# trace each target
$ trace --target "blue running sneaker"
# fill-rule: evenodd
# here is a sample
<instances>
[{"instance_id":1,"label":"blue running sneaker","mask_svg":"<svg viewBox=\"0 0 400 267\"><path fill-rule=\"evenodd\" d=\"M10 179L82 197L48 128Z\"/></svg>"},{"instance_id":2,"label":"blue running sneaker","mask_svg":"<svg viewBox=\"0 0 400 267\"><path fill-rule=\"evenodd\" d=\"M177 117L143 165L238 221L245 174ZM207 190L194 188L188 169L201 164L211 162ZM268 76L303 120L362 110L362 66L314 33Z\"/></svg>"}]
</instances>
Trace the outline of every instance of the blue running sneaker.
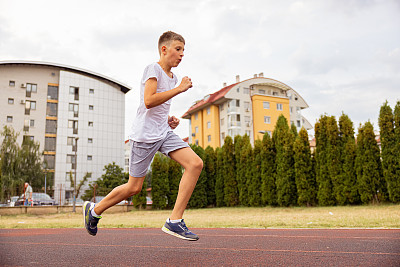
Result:
<instances>
[{"instance_id":1,"label":"blue running sneaker","mask_svg":"<svg viewBox=\"0 0 400 267\"><path fill-rule=\"evenodd\" d=\"M170 222L166 222L164 226L162 227L162 231L166 233L177 237L186 240L193 241L197 241L199 238L196 234L192 233L187 227L183 219L182 218L181 222L175 223Z\"/></svg>"},{"instance_id":2,"label":"blue running sneaker","mask_svg":"<svg viewBox=\"0 0 400 267\"><path fill-rule=\"evenodd\" d=\"M83 207L84 224L87 231L90 235L95 236L97 233L98 228L97 227L98 221L102 218L101 216L97 217L95 217L91 214L91 210L94 208L95 204L95 203L87 201L85 201Z\"/></svg>"}]
</instances>

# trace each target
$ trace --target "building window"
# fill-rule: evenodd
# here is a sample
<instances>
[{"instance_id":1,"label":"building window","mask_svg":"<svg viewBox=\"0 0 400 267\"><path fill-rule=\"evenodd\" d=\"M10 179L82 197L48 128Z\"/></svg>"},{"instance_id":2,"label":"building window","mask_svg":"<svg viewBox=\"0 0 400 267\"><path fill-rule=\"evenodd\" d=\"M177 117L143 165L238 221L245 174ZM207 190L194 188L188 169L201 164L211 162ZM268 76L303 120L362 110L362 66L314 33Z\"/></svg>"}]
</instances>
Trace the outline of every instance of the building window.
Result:
<instances>
[{"instance_id":1,"label":"building window","mask_svg":"<svg viewBox=\"0 0 400 267\"><path fill-rule=\"evenodd\" d=\"M48 85L48 91L47 95L48 99L57 100L58 98L58 86L54 86Z\"/></svg>"},{"instance_id":2,"label":"building window","mask_svg":"<svg viewBox=\"0 0 400 267\"><path fill-rule=\"evenodd\" d=\"M221 139L224 140L225 138L225 133L223 131L221 134Z\"/></svg>"},{"instance_id":3,"label":"building window","mask_svg":"<svg viewBox=\"0 0 400 267\"><path fill-rule=\"evenodd\" d=\"M32 110L36 110L36 101L30 101L30 109Z\"/></svg>"},{"instance_id":4,"label":"building window","mask_svg":"<svg viewBox=\"0 0 400 267\"><path fill-rule=\"evenodd\" d=\"M46 128L45 133L56 133L57 131L57 121L55 120L46 120Z\"/></svg>"},{"instance_id":5,"label":"building window","mask_svg":"<svg viewBox=\"0 0 400 267\"><path fill-rule=\"evenodd\" d=\"M14 99L12 98L8 98L8 104L14 104Z\"/></svg>"},{"instance_id":6,"label":"building window","mask_svg":"<svg viewBox=\"0 0 400 267\"><path fill-rule=\"evenodd\" d=\"M74 139L76 138L72 137L67 137L67 145L72 146L74 142Z\"/></svg>"},{"instance_id":7,"label":"building window","mask_svg":"<svg viewBox=\"0 0 400 267\"><path fill-rule=\"evenodd\" d=\"M65 163L71 163L71 169L76 169L76 162L75 155L73 155L69 154L68 156L67 154L67 162Z\"/></svg>"},{"instance_id":8,"label":"building window","mask_svg":"<svg viewBox=\"0 0 400 267\"><path fill-rule=\"evenodd\" d=\"M55 167L55 155L44 155L44 162L46 163L46 167L49 169L54 169Z\"/></svg>"},{"instance_id":9,"label":"building window","mask_svg":"<svg viewBox=\"0 0 400 267\"><path fill-rule=\"evenodd\" d=\"M23 143L21 144L25 144L29 141L34 141L34 136L32 136L24 135L23 138Z\"/></svg>"},{"instance_id":10,"label":"building window","mask_svg":"<svg viewBox=\"0 0 400 267\"><path fill-rule=\"evenodd\" d=\"M94 94L94 89L89 89L89 94Z\"/></svg>"},{"instance_id":11,"label":"building window","mask_svg":"<svg viewBox=\"0 0 400 267\"><path fill-rule=\"evenodd\" d=\"M197 138L195 141L195 145L198 145L199 143Z\"/></svg>"},{"instance_id":12,"label":"building window","mask_svg":"<svg viewBox=\"0 0 400 267\"><path fill-rule=\"evenodd\" d=\"M92 155L87 155L87 160L90 161L92 160Z\"/></svg>"},{"instance_id":13,"label":"building window","mask_svg":"<svg viewBox=\"0 0 400 267\"><path fill-rule=\"evenodd\" d=\"M93 122L90 122L89 120L88 125L89 127L93 127Z\"/></svg>"},{"instance_id":14,"label":"building window","mask_svg":"<svg viewBox=\"0 0 400 267\"><path fill-rule=\"evenodd\" d=\"M207 128L210 129L211 127L211 122L209 120L207 123Z\"/></svg>"},{"instance_id":15,"label":"building window","mask_svg":"<svg viewBox=\"0 0 400 267\"><path fill-rule=\"evenodd\" d=\"M45 146L44 150L47 151L56 151L56 138L54 137L45 137Z\"/></svg>"},{"instance_id":16,"label":"building window","mask_svg":"<svg viewBox=\"0 0 400 267\"><path fill-rule=\"evenodd\" d=\"M93 110L94 108L94 106L93 105L89 105L89 110Z\"/></svg>"},{"instance_id":17,"label":"building window","mask_svg":"<svg viewBox=\"0 0 400 267\"><path fill-rule=\"evenodd\" d=\"M265 94L265 90L261 89L258 90L260 94Z\"/></svg>"},{"instance_id":18,"label":"building window","mask_svg":"<svg viewBox=\"0 0 400 267\"><path fill-rule=\"evenodd\" d=\"M222 118L221 121L221 126L225 125L224 124L224 118Z\"/></svg>"},{"instance_id":19,"label":"building window","mask_svg":"<svg viewBox=\"0 0 400 267\"><path fill-rule=\"evenodd\" d=\"M73 134L78 134L78 121L73 120L69 120L68 123L68 128L72 128L73 130Z\"/></svg>"},{"instance_id":20,"label":"building window","mask_svg":"<svg viewBox=\"0 0 400 267\"><path fill-rule=\"evenodd\" d=\"M293 107L290 107L290 113L293 113Z\"/></svg>"},{"instance_id":21,"label":"building window","mask_svg":"<svg viewBox=\"0 0 400 267\"><path fill-rule=\"evenodd\" d=\"M36 84L32 84L28 83L26 86L26 97L31 97L31 93L37 93L37 86Z\"/></svg>"},{"instance_id":22,"label":"building window","mask_svg":"<svg viewBox=\"0 0 400 267\"><path fill-rule=\"evenodd\" d=\"M198 133L198 126L196 126L195 129L195 133Z\"/></svg>"},{"instance_id":23,"label":"building window","mask_svg":"<svg viewBox=\"0 0 400 267\"><path fill-rule=\"evenodd\" d=\"M240 107L240 100L236 100L236 107Z\"/></svg>"},{"instance_id":24,"label":"building window","mask_svg":"<svg viewBox=\"0 0 400 267\"><path fill-rule=\"evenodd\" d=\"M89 144L93 143L93 139L92 138L88 138L88 143L91 143Z\"/></svg>"},{"instance_id":25,"label":"building window","mask_svg":"<svg viewBox=\"0 0 400 267\"><path fill-rule=\"evenodd\" d=\"M245 88L245 86L243 92L245 94L249 94L249 88Z\"/></svg>"},{"instance_id":26,"label":"building window","mask_svg":"<svg viewBox=\"0 0 400 267\"><path fill-rule=\"evenodd\" d=\"M69 89L70 94L73 94L74 96L74 100L79 100L79 88L77 87L70 87L70 91Z\"/></svg>"},{"instance_id":27,"label":"building window","mask_svg":"<svg viewBox=\"0 0 400 267\"><path fill-rule=\"evenodd\" d=\"M269 124L271 123L271 117L269 116L264 116L264 123Z\"/></svg>"},{"instance_id":28,"label":"building window","mask_svg":"<svg viewBox=\"0 0 400 267\"><path fill-rule=\"evenodd\" d=\"M35 122L34 120L30 120L30 127L34 127L35 125L34 126Z\"/></svg>"},{"instance_id":29,"label":"building window","mask_svg":"<svg viewBox=\"0 0 400 267\"><path fill-rule=\"evenodd\" d=\"M283 105L281 103L277 103L277 110L283 110Z\"/></svg>"},{"instance_id":30,"label":"building window","mask_svg":"<svg viewBox=\"0 0 400 267\"><path fill-rule=\"evenodd\" d=\"M240 87L237 88L237 93L240 93Z\"/></svg>"},{"instance_id":31,"label":"building window","mask_svg":"<svg viewBox=\"0 0 400 267\"><path fill-rule=\"evenodd\" d=\"M246 111L249 111L250 109L250 102L245 101L244 103L244 107Z\"/></svg>"},{"instance_id":32,"label":"building window","mask_svg":"<svg viewBox=\"0 0 400 267\"><path fill-rule=\"evenodd\" d=\"M263 108L265 109L269 109L270 107L270 103L265 101L263 103Z\"/></svg>"},{"instance_id":33,"label":"building window","mask_svg":"<svg viewBox=\"0 0 400 267\"><path fill-rule=\"evenodd\" d=\"M36 110L36 101L26 101L25 106L25 115L30 115L30 110Z\"/></svg>"},{"instance_id":34,"label":"building window","mask_svg":"<svg viewBox=\"0 0 400 267\"><path fill-rule=\"evenodd\" d=\"M206 111L208 115L212 112L210 112L210 108L209 106L206 110Z\"/></svg>"},{"instance_id":35,"label":"building window","mask_svg":"<svg viewBox=\"0 0 400 267\"><path fill-rule=\"evenodd\" d=\"M199 119L198 118L198 113L195 113L195 120Z\"/></svg>"},{"instance_id":36,"label":"building window","mask_svg":"<svg viewBox=\"0 0 400 267\"><path fill-rule=\"evenodd\" d=\"M301 123L300 120L297 120L297 127L301 127Z\"/></svg>"},{"instance_id":37,"label":"building window","mask_svg":"<svg viewBox=\"0 0 400 267\"><path fill-rule=\"evenodd\" d=\"M277 96L278 94L278 92L277 91L273 91L272 95L273 93L273 96Z\"/></svg>"},{"instance_id":38,"label":"building window","mask_svg":"<svg viewBox=\"0 0 400 267\"><path fill-rule=\"evenodd\" d=\"M27 132L28 130L29 132L29 128L30 120L29 119L25 119L24 122L24 126L23 131Z\"/></svg>"},{"instance_id":39,"label":"building window","mask_svg":"<svg viewBox=\"0 0 400 267\"><path fill-rule=\"evenodd\" d=\"M220 105L220 110L223 111L224 109L224 103Z\"/></svg>"},{"instance_id":40,"label":"building window","mask_svg":"<svg viewBox=\"0 0 400 267\"><path fill-rule=\"evenodd\" d=\"M208 135L208 142L211 142L211 135Z\"/></svg>"},{"instance_id":41,"label":"building window","mask_svg":"<svg viewBox=\"0 0 400 267\"><path fill-rule=\"evenodd\" d=\"M15 81L11 81L10 79L9 84L9 86L15 87Z\"/></svg>"},{"instance_id":42,"label":"building window","mask_svg":"<svg viewBox=\"0 0 400 267\"><path fill-rule=\"evenodd\" d=\"M49 103L48 101L47 106L46 115L53 117L56 117L57 115L57 103Z\"/></svg>"},{"instance_id":43,"label":"building window","mask_svg":"<svg viewBox=\"0 0 400 267\"><path fill-rule=\"evenodd\" d=\"M69 111L73 111L74 117L78 117L79 113L79 105L77 104L69 103Z\"/></svg>"},{"instance_id":44,"label":"building window","mask_svg":"<svg viewBox=\"0 0 400 267\"><path fill-rule=\"evenodd\" d=\"M13 121L13 116L7 116L7 122L12 123Z\"/></svg>"}]
</instances>

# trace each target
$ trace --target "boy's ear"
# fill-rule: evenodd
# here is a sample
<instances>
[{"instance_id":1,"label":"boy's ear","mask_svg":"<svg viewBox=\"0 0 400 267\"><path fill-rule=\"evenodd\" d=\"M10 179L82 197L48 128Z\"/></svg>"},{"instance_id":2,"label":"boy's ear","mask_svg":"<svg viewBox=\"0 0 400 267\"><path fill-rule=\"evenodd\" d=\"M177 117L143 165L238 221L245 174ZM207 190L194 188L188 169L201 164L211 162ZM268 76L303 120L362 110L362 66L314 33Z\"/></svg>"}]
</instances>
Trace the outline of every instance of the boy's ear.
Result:
<instances>
[{"instance_id":1,"label":"boy's ear","mask_svg":"<svg viewBox=\"0 0 400 267\"><path fill-rule=\"evenodd\" d=\"M167 49L167 48L164 44L161 48L161 53L164 54L166 53Z\"/></svg>"}]
</instances>

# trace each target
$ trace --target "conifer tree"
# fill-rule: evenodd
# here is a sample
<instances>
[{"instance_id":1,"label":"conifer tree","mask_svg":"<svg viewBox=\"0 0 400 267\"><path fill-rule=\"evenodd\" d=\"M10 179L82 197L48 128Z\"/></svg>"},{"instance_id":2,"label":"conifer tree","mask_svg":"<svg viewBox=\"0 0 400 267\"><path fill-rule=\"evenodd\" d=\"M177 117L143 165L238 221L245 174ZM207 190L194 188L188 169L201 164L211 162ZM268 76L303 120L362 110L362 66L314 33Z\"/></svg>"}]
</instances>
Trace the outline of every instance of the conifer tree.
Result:
<instances>
[{"instance_id":1,"label":"conifer tree","mask_svg":"<svg viewBox=\"0 0 400 267\"><path fill-rule=\"evenodd\" d=\"M216 202L216 206L219 207L225 206L224 199L224 178L223 153L221 148L217 147L215 153L217 158L216 165L216 173L215 190Z\"/></svg>"},{"instance_id":2,"label":"conifer tree","mask_svg":"<svg viewBox=\"0 0 400 267\"><path fill-rule=\"evenodd\" d=\"M168 164L167 157L158 152L155 154L151 167L152 165L152 202L153 200L152 208L157 209L166 209L167 205L169 189L168 172L169 165Z\"/></svg>"},{"instance_id":3,"label":"conifer tree","mask_svg":"<svg viewBox=\"0 0 400 267\"><path fill-rule=\"evenodd\" d=\"M276 172L275 157L275 153L271 137L268 133L265 133L263 137L262 143L261 158L262 159L261 166L261 201L262 205L276 205L276 191L275 178Z\"/></svg>"},{"instance_id":4,"label":"conifer tree","mask_svg":"<svg viewBox=\"0 0 400 267\"><path fill-rule=\"evenodd\" d=\"M168 166L168 173L169 191L167 192L168 204L168 208L173 208L175 204L179 189L179 186L182 175L182 168L180 164L173 160L169 158L166 158Z\"/></svg>"},{"instance_id":5,"label":"conifer tree","mask_svg":"<svg viewBox=\"0 0 400 267\"><path fill-rule=\"evenodd\" d=\"M381 165L379 149L376 140L372 124L370 122L366 122L364 126L360 126L357 137L357 147L356 168L358 189L362 203L367 204L373 202L379 203L383 198L382 192L384 184L383 182Z\"/></svg>"},{"instance_id":6,"label":"conifer tree","mask_svg":"<svg viewBox=\"0 0 400 267\"><path fill-rule=\"evenodd\" d=\"M343 182L343 193L342 198L337 199L339 205L350 204L355 204L359 202L359 197L357 187L357 180L355 168L356 148L354 133L353 123L347 115L342 114L339 120L340 151L341 163L342 169L341 167L340 178Z\"/></svg>"},{"instance_id":7,"label":"conifer tree","mask_svg":"<svg viewBox=\"0 0 400 267\"><path fill-rule=\"evenodd\" d=\"M194 190L189 201L189 206L192 208L203 208L207 206L207 194L206 190L207 186L207 177L205 169L203 168L197 182ZM191 145L191 146L193 150L203 161L204 163L204 155L205 153L203 148L199 146L195 145Z\"/></svg>"},{"instance_id":8,"label":"conifer tree","mask_svg":"<svg viewBox=\"0 0 400 267\"><path fill-rule=\"evenodd\" d=\"M315 151L315 168L317 187L317 198L319 205L325 206L332 205L335 203L333 196L331 175L330 174L329 160L330 158L328 146L329 146L328 127L328 120L329 120L327 115L322 115L315 125L316 150Z\"/></svg>"},{"instance_id":9,"label":"conifer tree","mask_svg":"<svg viewBox=\"0 0 400 267\"><path fill-rule=\"evenodd\" d=\"M251 166L248 166L252 163L251 154L252 150L249 137L246 135L241 138L234 138L239 140L239 145L235 145L236 168L237 178L238 190L239 204L244 206L248 206L248 197L249 199L248 193L248 189L249 179L251 179Z\"/></svg>"},{"instance_id":10,"label":"conifer tree","mask_svg":"<svg viewBox=\"0 0 400 267\"><path fill-rule=\"evenodd\" d=\"M399 166L399 161L398 152L396 144L395 130L394 123L394 115L391 108L387 101L380 107L379 124L380 129L381 149L383 176L386 181L389 196L389 200L393 202L400 202L400 190L399 183L400 177L397 176L396 171Z\"/></svg>"},{"instance_id":11,"label":"conifer tree","mask_svg":"<svg viewBox=\"0 0 400 267\"><path fill-rule=\"evenodd\" d=\"M216 204L215 185L216 183L216 165L217 163L216 154L213 148L209 146L205 149L204 165L204 169L206 173L206 178L207 182L206 186L207 198L207 205L210 205L215 206Z\"/></svg>"},{"instance_id":12,"label":"conifer tree","mask_svg":"<svg viewBox=\"0 0 400 267\"><path fill-rule=\"evenodd\" d=\"M398 203L400 202L400 101L397 101L396 105L394 109L394 117L395 137L395 143L396 143L394 147L395 157L397 159L396 168L396 183L393 184L392 191L392 201Z\"/></svg>"},{"instance_id":13,"label":"conifer tree","mask_svg":"<svg viewBox=\"0 0 400 267\"><path fill-rule=\"evenodd\" d=\"M251 146L249 147L252 155L251 159L252 159L247 170L250 183L248 187L248 193L249 205L253 207L261 205L261 178L262 150L263 146L261 140L255 140L254 150L252 150Z\"/></svg>"},{"instance_id":14,"label":"conifer tree","mask_svg":"<svg viewBox=\"0 0 400 267\"><path fill-rule=\"evenodd\" d=\"M291 125L291 131L293 135L294 140L295 140L299 133L298 134L297 128L293 122Z\"/></svg>"},{"instance_id":15,"label":"conifer tree","mask_svg":"<svg viewBox=\"0 0 400 267\"><path fill-rule=\"evenodd\" d=\"M339 131L336 119L334 116L328 116L327 127L328 146L327 144L328 167L330 178L332 182L332 191L335 204L335 203L344 202L345 197L343 193L344 189L343 181L340 176L341 165L340 156L340 150Z\"/></svg>"},{"instance_id":16,"label":"conifer tree","mask_svg":"<svg viewBox=\"0 0 400 267\"><path fill-rule=\"evenodd\" d=\"M313 172L311 154L307 131L302 127L298 135L295 140L294 145L294 156L295 178L298 197L297 201L298 205L303 206L310 206L315 205L316 199L316 187L315 176Z\"/></svg>"},{"instance_id":17,"label":"conifer tree","mask_svg":"<svg viewBox=\"0 0 400 267\"><path fill-rule=\"evenodd\" d=\"M222 148L223 162L223 166L224 188L224 201L226 206L236 206L238 203L238 196L237 187L235 163L234 147L232 138L230 136L226 136L224 144Z\"/></svg>"},{"instance_id":18,"label":"conifer tree","mask_svg":"<svg viewBox=\"0 0 400 267\"><path fill-rule=\"evenodd\" d=\"M279 117L273 133L273 141L276 151L276 193L277 201L278 205L283 206L289 206L295 204L297 199L294 170L293 149L293 133L290 131L287 120L282 114Z\"/></svg>"}]
</instances>

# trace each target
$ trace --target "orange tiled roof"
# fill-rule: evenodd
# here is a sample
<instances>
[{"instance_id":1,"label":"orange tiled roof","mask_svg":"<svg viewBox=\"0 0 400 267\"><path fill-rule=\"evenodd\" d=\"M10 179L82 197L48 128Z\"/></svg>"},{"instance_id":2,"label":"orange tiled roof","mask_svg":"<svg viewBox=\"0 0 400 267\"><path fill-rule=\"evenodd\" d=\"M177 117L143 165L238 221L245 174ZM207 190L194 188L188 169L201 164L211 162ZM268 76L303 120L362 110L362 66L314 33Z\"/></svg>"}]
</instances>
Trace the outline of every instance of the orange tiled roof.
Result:
<instances>
[{"instance_id":1,"label":"orange tiled roof","mask_svg":"<svg viewBox=\"0 0 400 267\"><path fill-rule=\"evenodd\" d=\"M210 104L225 96L228 91L233 87L239 83L235 83L221 89L218 91L210 95L208 99L203 99L199 101L190 107L189 110L181 117L183 118L187 117L192 111L197 110L204 106L208 104Z\"/></svg>"}]
</instances>

